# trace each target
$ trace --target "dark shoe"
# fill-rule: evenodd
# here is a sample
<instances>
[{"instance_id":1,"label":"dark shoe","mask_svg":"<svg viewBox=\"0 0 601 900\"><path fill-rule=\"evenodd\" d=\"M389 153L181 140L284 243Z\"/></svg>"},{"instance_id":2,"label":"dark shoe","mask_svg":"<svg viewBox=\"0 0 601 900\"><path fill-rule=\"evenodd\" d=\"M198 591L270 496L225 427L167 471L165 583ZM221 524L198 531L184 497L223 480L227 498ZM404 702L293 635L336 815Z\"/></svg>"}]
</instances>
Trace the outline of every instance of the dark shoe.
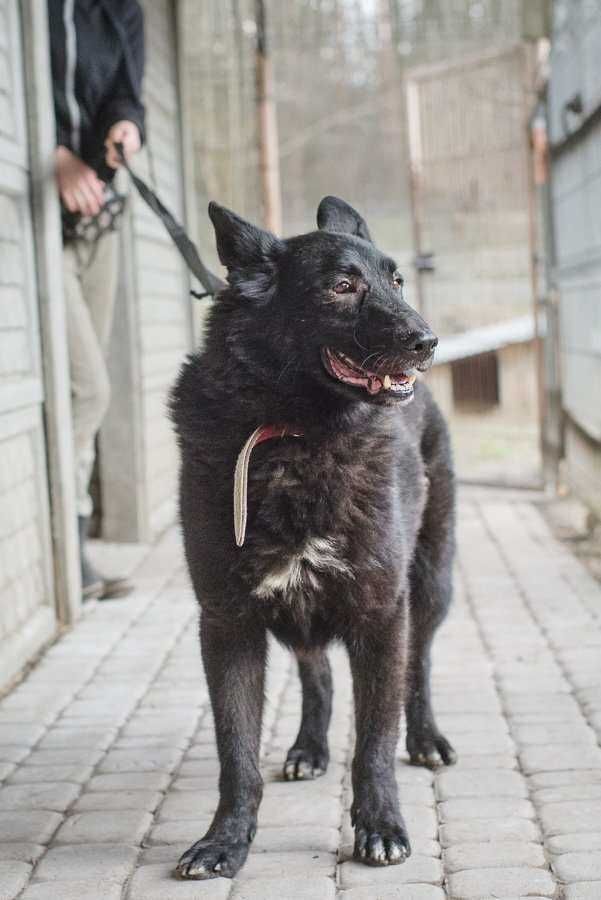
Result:
<instances>
[{"instance_id":1,"label":"dark shoe","mask_svg":"<svg viewBox=\"0 0 601 900\"><path fill-rule=\"evenodd\" d=\"M124 577L117 577L113 578L105 578L103 591L101 595L98 599L103 600L119 599L128 595L133 592L134 587L130 580Z\"/></svg>"},{"instance_id":2,"label":"dark shoe","mask_svg":"<svg viewBox=\"0 0 601 900\"><path fill-rule=\"evenodd\" d=\"M85 584L84 584L82 579L82 598L83 602L93 599L99 599L102 597L104 590L104 583L101 581L95 581Z\"/></svg>"},{"instance_id":3,"label":"dark shoe","mask_svg":"<svg viewBox=\"0 0 601 900\"><path fill-rule=\"evenodd\" d=\"M79 516L78 521L80 548L80 558L82 585L82 594L84 602L89 599L115 599L126 596L133 591L133 586L128 579L119 577L113 578L106 578L97 571L85 553L85 545L87 540L89 517Z\"/></svg>"}]
</instances>

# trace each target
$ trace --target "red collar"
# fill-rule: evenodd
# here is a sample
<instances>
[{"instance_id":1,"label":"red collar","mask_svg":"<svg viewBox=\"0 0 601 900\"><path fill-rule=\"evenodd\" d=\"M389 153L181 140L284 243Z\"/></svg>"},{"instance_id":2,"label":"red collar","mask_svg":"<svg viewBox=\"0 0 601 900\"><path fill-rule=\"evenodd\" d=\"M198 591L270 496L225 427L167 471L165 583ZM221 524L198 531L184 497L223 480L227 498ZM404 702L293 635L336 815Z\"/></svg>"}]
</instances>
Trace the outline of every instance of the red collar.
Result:
<instances>
[{"instance_id":1,"label":"red collar","mask_svg":"<svg viewBox=\"0 0 601 900\"><path fill-rule=\"evenodd\" d=\"M242 546L245 539L247 516L247 494L248 472L252 450L259 444L273 438L300 437L304 435L303 430L297 427L288 425L265 425L259 427L252 433L243 446L237 460L234 476L234 526L235 538L237 546Z\"/></svg>"},{"instance_id":2,"label":"red collar","mask_svg":"<svg viewBox=\"0 0 601 900\"><path fill-rule=\"evenodd\" d=\"M254 433L254 438L253 447L265 441L273 438L300 437L304 435L303 430L297 427L289 425L265 425L258 428Z\"/></svg>"}]
</instances>

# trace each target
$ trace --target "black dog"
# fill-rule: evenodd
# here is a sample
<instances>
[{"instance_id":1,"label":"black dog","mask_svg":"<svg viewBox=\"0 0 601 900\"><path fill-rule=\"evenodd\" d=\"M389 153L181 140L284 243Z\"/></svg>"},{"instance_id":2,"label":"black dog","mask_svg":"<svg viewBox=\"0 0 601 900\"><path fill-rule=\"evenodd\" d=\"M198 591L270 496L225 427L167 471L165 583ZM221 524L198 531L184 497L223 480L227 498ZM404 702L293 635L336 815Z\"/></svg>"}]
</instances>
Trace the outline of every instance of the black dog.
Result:
<instances>
[{"instance_id":1,"label":"black dog","mask_svg":"<svg viewBox=\"0 0 601 900\"><path fill-rule=\"evenodd\" d=\"M411 853L397 794L395 759L400 712L404 701L408 727L407 748L412 762L430 765L455 762L454 750L436 727L431 708L429 680L431 640L449 605L454 537L454 488L448 440L443 419L425 387L414 376L429 367L437 339L402 296L402 280L393 261L375 248L363 219L343 201L328 196L319 204L318 231L282 241L213 203L209 209L229 283L210 314L205 350L187 360L173 392L172 409L182 454L180 503L187 559L202 613L200 630L202 653L212 703L221 769L219 805L209 831L183 855L176 870L182 878L233 877L245 860L255 831L262 790L259 756L267 629L296 652L303 692L302 723L284 766L285 779L322 775L328 764L328 732L332 687L326 647L335 638L346 643L354 681L357 738L353 768L355 855L374 865L399 864Z\"/></svg>"}]
</instances>

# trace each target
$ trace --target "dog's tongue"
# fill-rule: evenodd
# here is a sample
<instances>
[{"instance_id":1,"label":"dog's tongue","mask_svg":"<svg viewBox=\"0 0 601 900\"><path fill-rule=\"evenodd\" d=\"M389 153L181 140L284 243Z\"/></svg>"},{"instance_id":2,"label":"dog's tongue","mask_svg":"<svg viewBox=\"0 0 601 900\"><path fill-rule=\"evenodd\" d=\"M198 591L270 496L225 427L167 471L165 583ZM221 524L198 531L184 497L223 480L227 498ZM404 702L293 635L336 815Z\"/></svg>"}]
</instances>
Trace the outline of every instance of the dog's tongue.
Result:
<instances>
[{"instance_id":1,"label":"dog's tongue","mask_svg":"<svg viewBox=\"0 0 601 900\"><path fill-rule=\"evenodd\" d=\"M376 376L369 376L367 383L367 390L369 394L374 395L380 392L383 386L382 381Z\"/></svg>"}]
</instances>

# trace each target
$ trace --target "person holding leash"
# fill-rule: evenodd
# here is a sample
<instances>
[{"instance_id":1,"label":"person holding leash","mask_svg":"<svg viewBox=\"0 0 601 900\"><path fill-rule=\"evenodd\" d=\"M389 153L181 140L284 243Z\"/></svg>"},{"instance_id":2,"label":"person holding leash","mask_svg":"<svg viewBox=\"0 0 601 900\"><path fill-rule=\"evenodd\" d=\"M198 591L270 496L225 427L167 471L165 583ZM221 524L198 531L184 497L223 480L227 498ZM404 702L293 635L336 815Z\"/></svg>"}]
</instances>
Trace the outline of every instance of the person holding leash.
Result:
<instances>
[{"instance_id":1,"label":"person holding leash","mask_svg":"<svg viewBox=\"0 0 601 900\"><path fill-rule=\"evenodd\" d=\"M95 439L109 405L110 389L105 353L110 333L117 286L119 246L115 224L125 201L111 186L121 162L115 145L121 144L126 161L139 151L144 140L145 112L141 97L144 64L144 40L143 13L137 0L48 0L49 28L57 138L55 174L62 207L63 231L63 270L72 401L76 488L83 598L107 599L128 594L132 586L124 579L106 579L94 569L86 555L85 546L93 504L88 490L95 457Z\"/></svg>"}]
</instances>

